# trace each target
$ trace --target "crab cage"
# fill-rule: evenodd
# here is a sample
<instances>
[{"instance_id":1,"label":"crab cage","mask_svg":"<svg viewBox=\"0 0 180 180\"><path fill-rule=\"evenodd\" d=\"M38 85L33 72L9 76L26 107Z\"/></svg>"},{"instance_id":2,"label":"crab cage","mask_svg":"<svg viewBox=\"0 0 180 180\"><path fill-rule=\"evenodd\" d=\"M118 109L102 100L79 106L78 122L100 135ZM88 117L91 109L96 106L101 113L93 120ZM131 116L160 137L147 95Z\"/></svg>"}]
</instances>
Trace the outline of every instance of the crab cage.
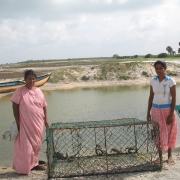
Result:
<instances>
[{"instance_id":1,"label":"crab cage","mask_svg":"<svg viewBox=\"0 0 180 180\"><path fill-rule=\"evenodd\" d=\"M162 166L162 162L160 161L156 162L159 156L158 150L160 146L159 127L158 123L143 121L133 118L96 121L69 123L54 123L46 130L47 142L48 175L49 178L67 177L106 174L140 171L151 171L160 170Z\"/></svg>"},{"instance_id":2,"label":"crab cage","mask_svg":"<svg viewBox=\"0 0 180 180\"><path fill-rule=\"evenodd\" d=\"M179 104L175 106L175 110L178 116L180 117L180 104Z\"/></svg>"}]
</instances>

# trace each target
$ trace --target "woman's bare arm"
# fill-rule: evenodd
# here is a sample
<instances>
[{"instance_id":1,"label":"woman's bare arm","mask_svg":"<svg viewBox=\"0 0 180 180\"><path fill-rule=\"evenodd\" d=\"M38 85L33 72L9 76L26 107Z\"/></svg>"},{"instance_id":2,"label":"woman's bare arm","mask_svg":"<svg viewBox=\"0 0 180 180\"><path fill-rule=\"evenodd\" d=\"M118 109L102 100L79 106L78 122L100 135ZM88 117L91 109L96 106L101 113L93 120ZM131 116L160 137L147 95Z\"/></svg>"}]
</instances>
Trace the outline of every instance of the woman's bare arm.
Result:
<instances>
[{"instance_id":1,"label":"woman's bare arm","mask_svg":"<svg viewBox=\"0 0 180 180\"><path fill-rule=\"evenodd\" d=\"M12 106L13 108L13 112L14 116L18 129L18 131L20 126L19 125L19 105L13 102Z\"/></svg>"},{"instance_id":2,"label":"woman's bare arm","mask_svg":"<svg viewBox=\"0 0 180 180\"><path fill-rule=\"evenodd\" d=\"M147 120L150 121L151 120L151 116L150 111L151 111L152 103L154 95L153 90L151 84L150 87L150 91L149 95L148 104L147 116Z\"/></svg>"}]
</instances>

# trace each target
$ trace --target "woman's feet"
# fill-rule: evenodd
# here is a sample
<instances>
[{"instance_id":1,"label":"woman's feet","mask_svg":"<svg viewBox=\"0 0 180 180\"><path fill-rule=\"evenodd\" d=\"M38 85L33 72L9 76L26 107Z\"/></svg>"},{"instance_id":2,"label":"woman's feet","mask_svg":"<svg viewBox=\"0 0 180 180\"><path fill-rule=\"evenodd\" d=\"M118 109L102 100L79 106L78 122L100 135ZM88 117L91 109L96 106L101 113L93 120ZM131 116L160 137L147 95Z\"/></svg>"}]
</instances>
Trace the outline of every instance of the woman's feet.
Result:
<instances>
[{"instance_id":1,"label":"woman's feet","mask_svg":"<svg viewBox=\"0 0 180 180\"><path fill-rule=\"evenodd\" d=\"M168 150L168 158L167 163L169 164L173 164L174 163L174 159L172 157L172 149L170 147Z\"/></svg>"},{"instance_id":2,"label":"woman's feet","mask_svg":"<svg viewBox=\"0 0 180 180\"><path fill-rule=\"evenodd\" d=\"M163 162L163 159L157 158L154 162L155 164L159 164Z\"/></svg>"},{"instance_id":3,"label":"woman's feet","mask_svg":"<svg viewBox=\"0 0 180 180\"><path fill-rule=\"evenodd\" d=\"M168 157L167 163L169 164L173 164L174 162L174 160L171 155L170 157Z\"/></svg>"},{"instance_id":4,"label":"woman's feet","mask_svg":"<svg viewBox=\"0 0 180 180\"><path fill-rule=\"evenodd\" d=\"M32 170L43 171L47 169L43 166L39 165L36 166L31 169Z\"/></svg>"}]
</instances>

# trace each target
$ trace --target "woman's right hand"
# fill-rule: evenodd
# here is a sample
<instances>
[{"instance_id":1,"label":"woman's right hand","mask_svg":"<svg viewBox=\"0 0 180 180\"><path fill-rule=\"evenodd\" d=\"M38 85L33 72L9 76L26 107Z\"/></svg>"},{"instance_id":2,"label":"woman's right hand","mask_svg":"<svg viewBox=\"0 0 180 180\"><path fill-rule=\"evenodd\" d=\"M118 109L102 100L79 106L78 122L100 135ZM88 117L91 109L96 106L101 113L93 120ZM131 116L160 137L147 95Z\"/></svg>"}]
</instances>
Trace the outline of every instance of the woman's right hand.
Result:
<instances>
[{"instance_id":1,"label":"woman's right hand","mask_svg":"<svg viewBox=\"0 0 180 180\"><path fill-rule=\"evenodd\" d=\"M151 117L150 113L147 113L147 118L146 116L147 121L151 121Z\"/></svg>"},{"instance_id":2,"label":"woman's right hand","mask_svg":"<svg viewBox=\"0 0 180 180\"><path fill-rule=\"evenodd\" d=\"M48 123L47 119L43 122L45 123L45 127L48 128L49 127L49 123Z\"/></svg>"}]
</instances>

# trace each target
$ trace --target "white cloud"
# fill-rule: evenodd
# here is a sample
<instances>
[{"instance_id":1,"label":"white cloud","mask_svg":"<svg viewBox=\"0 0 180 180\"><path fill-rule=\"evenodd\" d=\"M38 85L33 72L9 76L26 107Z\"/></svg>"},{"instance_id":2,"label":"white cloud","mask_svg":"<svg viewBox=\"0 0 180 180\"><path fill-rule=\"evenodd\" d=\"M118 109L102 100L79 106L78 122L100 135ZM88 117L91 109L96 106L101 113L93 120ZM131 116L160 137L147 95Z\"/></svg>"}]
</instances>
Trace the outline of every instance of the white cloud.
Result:
<instances>
[{"instance_id":1,"label":"white cloud","mask_svg":"<svg viewBox=\"0 0 180 180\"><path fill-rule=\"evenodd\" d=\"M123 4L129 1L127 0L116 0L116 2L120 4Z\"/></svg>"},{"instance_id":2,"label":"white cloud","mask_svg":"<svg viewBox=\"0 0 180 180\"><path fill-rule=\"evenodd\" d=\"M8 3L9 1L1 0L0 5L0 63L23 61L30 59L70 58L77 57L111 56L116 53L122 55L147 54L147 53L156 54L165 51L165 47L169 45L178 50L180 26L179 21L180 14L179 9L180 5L177 0L168 1L166 0L155 0L149 1L135 0L131 1L127 0L74 0L73 2L69 0L33 0L28 2L23 0L16 0L22 3L22 7Z\"/></svg>"},{"instance_id":3,"label":"white cloud","mask_svg":"<svg viewBox=\"0 0 180 180\"><path fill-rule=\"evenodd\" d=\"M113 2L113 0L102 0L107 4L112 4Z\"/></svg>"}]
</instances>

